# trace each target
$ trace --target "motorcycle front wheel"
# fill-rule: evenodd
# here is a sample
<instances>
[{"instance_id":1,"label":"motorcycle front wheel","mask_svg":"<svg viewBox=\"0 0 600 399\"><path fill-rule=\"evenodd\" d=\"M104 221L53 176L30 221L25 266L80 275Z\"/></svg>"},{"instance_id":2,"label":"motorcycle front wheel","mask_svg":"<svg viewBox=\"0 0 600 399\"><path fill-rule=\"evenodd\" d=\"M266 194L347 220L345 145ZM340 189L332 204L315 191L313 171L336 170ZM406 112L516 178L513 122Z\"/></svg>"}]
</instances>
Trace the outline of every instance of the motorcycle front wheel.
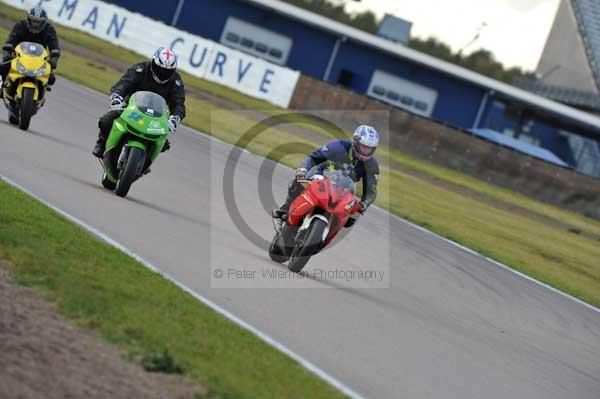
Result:
<instances>
[{"instance_id":1,"label":"motorcycle front wheel","mask_svg":"<svg viewBox=\"0 0 600 399\"><path fill-rule=\"evenodd\" d=\"M22 130L28 130L30 123L32 115L33 117L34 105L34 88L24 88L23 92L19 114L19 128Z\"/></svg>"},{"instance_id":2,"label":"motorcycle front wheel","mask_svg":"<svg viewBox=\"0 0 600 399\"><path fill-rule=\"evenodd\" d=\"M144 151L136 147L131 147L129 150L129 154L119 178L116 187L115 192L118 196L125 197L134 181L136 180L143 165L144 159Z\"/></svg>"},{"instance_id":3,"label":"motorcycle front wheel","mask_svg":"<svg viewBox=\"0 0 600 399\"><path fill-rule=\"evenodd\" d=\"M305 234L304 238L300 244L295 246L289 261L288 267L290 271L297 273L301 271L311 257L319 252L322 247L323 239L323 234L327 226L326 222L318 218L312 219L312 221L308 229Z\"/></svg>"}]
</instances>

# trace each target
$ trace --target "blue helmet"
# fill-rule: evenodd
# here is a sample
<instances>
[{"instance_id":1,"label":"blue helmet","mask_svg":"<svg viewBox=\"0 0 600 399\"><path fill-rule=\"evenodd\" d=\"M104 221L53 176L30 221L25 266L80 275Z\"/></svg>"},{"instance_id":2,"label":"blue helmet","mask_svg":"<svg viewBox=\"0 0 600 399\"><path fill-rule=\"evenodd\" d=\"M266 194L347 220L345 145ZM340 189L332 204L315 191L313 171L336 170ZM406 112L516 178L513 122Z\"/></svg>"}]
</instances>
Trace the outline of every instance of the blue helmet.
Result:
<instances>
[{"instance_id":1,"label":"blue helmet","mask_svg":"<svg viewBox=\"0 0 600 399\"><path fill-rule=\"evenodd\" d=\"M379 143L379 134L373 127L365 125L361 125L354 130L352 143L353 153L360 161L367 161L373 156Z\"/></svg>"}]
</instances>

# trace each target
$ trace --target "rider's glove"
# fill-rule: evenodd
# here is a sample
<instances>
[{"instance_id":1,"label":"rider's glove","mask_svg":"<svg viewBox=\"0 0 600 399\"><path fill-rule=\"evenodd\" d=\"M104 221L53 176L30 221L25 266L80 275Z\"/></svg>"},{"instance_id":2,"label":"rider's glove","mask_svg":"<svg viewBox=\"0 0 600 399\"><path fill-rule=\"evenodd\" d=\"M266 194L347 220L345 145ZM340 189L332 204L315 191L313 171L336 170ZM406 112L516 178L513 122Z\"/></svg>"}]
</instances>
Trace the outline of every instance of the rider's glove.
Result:
<instances>
[{"instance_id":1,"label":"rider's glove","mask_svg":"<svg viewBox=\"0 0 600 399\"><path fill-rule=\"evenodd\" d=\"M12 52L4 51L2 53L2 61L3 63L7 63L12 60Z\"/></svg>"},{"instance_id":2,"label":"rider's glove","mask_svg":"<svg viewBox=\"0 0 600 399\"><path fill-rule=\"evenodd\" d=\"M295 179L298 180L302 180L306 179L307 171L307 169L302 167L298 168L297 168L295 172Z\"/></svg>"},{"instance_id":3,"label":"rider's glove","mask_svg":"<svg viewBox=\"0 0 600 399\"><path fill-rule=\"evenodd\" d=\"M180 123L181 119L181 117L177 115L171 115L168 120L169 130L169 131L171 134L175 132L177 128Z\"/></svg>"},{"instance_id":4,"label":"rider's glove","mask_svg":"<svg viewBox=\"0 0 600 399\"><path fill-rule=\"evenodd\" d=\"M358 211L360 214L364 214L366 211L368 207L369 206L362 201L360 203L360 207Z\"/></svg>"},{"instance_id":5,"label":"rider's glove","mask_svg":"<svg viewBox=\"0 0 600 399\"><path fill-rule=\"evenodd\" d=\"M124 100L122 96L116 93L112 93L110 98L111 100L109 108L113 111L121 111L125 108L125 104Z\"/></svg>"},{"instance_id":6,"label":"rider's glove","mask_svg":"<svg viewBox=\"0 0 600 399\"><path fill-rule=\"evenodd\" d=\"M14 55L14 46L11 44L7 43L2 47L3 53L2 51L3 58L2 62L6 63L13 59L14 58L13 53Z\"/></svg>"},{"instance_id":7,"label":"rider's glove","mask_svg":"<svg viewBox=\"0 0 600 399\"><path fill-rule=\"evenodd\" d=\"M49 61L48 61L50 65L52 70L55 70L57 66L58 61L58 57L59 59L61 53L60 50L56 49L55 49L50 52L50 57Z\"/></svg>"}]
</instances>

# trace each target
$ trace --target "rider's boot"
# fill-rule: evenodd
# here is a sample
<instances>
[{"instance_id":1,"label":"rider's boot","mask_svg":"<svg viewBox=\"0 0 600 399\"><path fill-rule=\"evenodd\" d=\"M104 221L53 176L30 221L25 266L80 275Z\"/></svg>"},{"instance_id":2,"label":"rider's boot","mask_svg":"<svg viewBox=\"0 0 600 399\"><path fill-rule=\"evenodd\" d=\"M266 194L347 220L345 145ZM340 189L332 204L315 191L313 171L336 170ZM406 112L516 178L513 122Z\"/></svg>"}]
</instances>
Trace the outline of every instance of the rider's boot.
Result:
<instances>
[{"instance_id":1,"label":"rider's boot","mask_svg":"<svg viewBox=\"0 0 600 399\"><path fill-rule=\"evenodd\" d=\"M92 152L92 153L95 157L99 158L103 158L104 156L105 149L106 145L106 140L102 137L100 135Z\"/></svg>"},{"instance_id":2,"label":"rider's boot","mask_svg":"<svg viewBox=\"0 0 600 399\"><path fill-rule=\"evenodd\" d=\"M289 208L294 199L288 194L284 203L278 208L273 210L272 213L272 217L276 219L284 219L287 214L289 210Z\"/></svg>"},{"instance_id":3,"label":"rider's boot","mask_svg":"<svg viewBox=\"0 0 600 399\"><path fill-rule=\"evenodd\" d=\"M285 215L289 212L289 209L292 203L304 190L304 189L296 180L292 180L288 186L288 191L286 199L282 205L277 209L273 209L272 214L273 218L283 219Z\"/></svg>"}]
</instances>

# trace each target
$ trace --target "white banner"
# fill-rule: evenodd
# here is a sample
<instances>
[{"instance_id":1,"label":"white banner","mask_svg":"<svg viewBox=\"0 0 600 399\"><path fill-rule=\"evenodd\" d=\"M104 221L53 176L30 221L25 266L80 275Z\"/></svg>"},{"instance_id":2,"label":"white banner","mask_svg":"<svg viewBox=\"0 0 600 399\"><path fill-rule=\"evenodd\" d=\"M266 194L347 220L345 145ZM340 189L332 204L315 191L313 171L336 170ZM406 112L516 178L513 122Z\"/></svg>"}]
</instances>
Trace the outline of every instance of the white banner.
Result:
<instances>
[{"instance_id":1,"label":"white banner","mask_svg":"<svg viewBox=\"0 0 600 399\"><path fill-rule=\"evenodd\" d=\"M180 30L117 6L94 0L0 0L5 3L17 8L28 9L40 3L48 13L50 19L62 25L83 31L102 39L131 50L149 59L159 46L170 46L178 56L180 69L194 75L232 88L251 96L263 99L277 105L287 108L299 77L299 72L288 69Z\"/></svg>"}]
</instances>

